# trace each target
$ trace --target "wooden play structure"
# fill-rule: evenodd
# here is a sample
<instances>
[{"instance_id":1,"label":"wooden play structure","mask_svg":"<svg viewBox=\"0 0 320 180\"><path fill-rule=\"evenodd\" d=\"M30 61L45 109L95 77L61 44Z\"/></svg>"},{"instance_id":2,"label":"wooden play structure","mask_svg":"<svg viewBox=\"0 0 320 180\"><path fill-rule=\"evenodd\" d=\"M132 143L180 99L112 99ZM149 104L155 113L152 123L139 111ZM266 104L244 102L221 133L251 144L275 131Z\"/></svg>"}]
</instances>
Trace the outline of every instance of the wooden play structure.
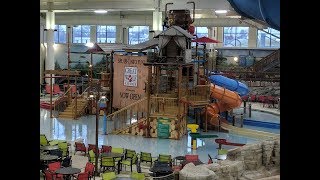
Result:
<instances>
[{"instance_id":1,"label":"wooden play structure","mask_svg":"<svg viewBox=\"0 0 320 180\"><path fill-rule=\"evenodd\" d=\"M148 54L148 60L144 64L148 69L147 78L145 88L145 97L132 104L113 113L106 117L115 120L113 133L118 134L124 134L139 135L147 137L151 137L179 139L187 133L187 115L189 106L196 108L204 108L209 104L210 96L210 85L198 85L194 80L195 69L191 59L191 44L193 36L188 31L188 27L192 21L186 21L189 23L179 26L178 20L173 26L168 26L166 30L162 32L149 41L139 44L130 46L124 49L128 52L141 52L145 50L150 50ZM190 14L185 14L185 17L190 18ZM171 21L174 16L170 15Z\"/></svg>"}]
</instances>

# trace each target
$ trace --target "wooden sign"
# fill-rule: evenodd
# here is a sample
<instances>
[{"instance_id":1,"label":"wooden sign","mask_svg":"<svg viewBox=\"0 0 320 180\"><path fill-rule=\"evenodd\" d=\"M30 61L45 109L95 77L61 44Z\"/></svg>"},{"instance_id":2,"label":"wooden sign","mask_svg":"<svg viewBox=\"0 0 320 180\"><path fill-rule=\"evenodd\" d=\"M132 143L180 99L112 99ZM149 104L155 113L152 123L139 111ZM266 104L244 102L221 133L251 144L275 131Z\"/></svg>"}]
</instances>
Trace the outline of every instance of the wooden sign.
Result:
<instances>
[{"instance_id":1,"label":"wooden sign","mask_svg":"<svg viewBox=\"0 0 320 180\"><path fill-rule=\"evenodd\" d=\"M114 64L113 97L113 107L118 108L122 108L133 103L142 98L145 97L145 91L148 73L148 67L143 65L147 60L147 56L132 56L128 55L128 56L114 54Z\"/></svg>"}]
</instances>

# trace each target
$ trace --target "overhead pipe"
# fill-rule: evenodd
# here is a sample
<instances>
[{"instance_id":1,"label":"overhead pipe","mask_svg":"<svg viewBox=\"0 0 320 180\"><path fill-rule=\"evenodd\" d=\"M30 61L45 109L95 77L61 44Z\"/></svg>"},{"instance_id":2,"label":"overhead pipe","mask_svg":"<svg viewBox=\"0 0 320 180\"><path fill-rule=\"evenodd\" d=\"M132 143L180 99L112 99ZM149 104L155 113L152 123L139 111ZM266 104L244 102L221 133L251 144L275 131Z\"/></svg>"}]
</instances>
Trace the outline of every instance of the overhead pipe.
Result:
<instances>
[{"instance_id":1,"label":"overhead pipe","mask_svg":"<svg viewBox=\"0 0 320 180\"><path fill-rule=\"evenodd\" d=\"M187 2L187 4L193 4L193 13L192 24L194 22L195 16L195 3L190 1L191 2Z\"/></svg>"},{"instance_id":2,"label":"overhead pipe","mask_svg":"<svg viewBox=\"0 0 320 180\"><path fill-rule=\"evenodd\" d=\"M166 3L165 6L165 18L169 17L167 15L167 5L171 4L172 5L174 3Z\"/></svg>"}]
</instances>

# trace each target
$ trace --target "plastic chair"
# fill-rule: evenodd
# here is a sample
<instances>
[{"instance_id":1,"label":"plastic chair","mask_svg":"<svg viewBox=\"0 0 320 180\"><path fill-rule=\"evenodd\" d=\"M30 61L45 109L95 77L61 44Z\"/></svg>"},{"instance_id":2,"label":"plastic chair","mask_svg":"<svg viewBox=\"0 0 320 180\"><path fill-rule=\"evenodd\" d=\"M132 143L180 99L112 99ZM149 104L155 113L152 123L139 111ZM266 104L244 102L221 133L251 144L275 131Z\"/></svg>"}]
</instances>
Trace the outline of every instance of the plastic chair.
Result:
<instances>
[{"instance_id":1,"label":"plastic chair","mask_svg":"<svg viewBox=\"0 0 320 180\"><path fill-rule=\"evenodd\" d=\"M75 150L74 154L76 154L77 151L84 152L86 156L87 150L87 149L84 143L80 142L75 142Z\"/></svg>"},{"instance_id":2,"label":"plastic chair","mask_svg":"<svg viewBox=\"0 0 320 180\"><path fill-rule=\"evenodd\" d=\"M136 151L135 150L127 149L125 151L125 159L128 160L126 159L131 159L135 156L133 155L136 155Z\"/></svg>"},{"instance_id":3,"label":"plastic chair","mask_svg":"<svg viewBox=\"0 0 320 180\"><path fill-rule=\"evenodd\" d=\"M90 150L88 153L88 158L89 162L95 164L95 154L93 150Z\"/></svg>"},{"instance_id":4,"label":"plastic chair","mask_svg":"<svg viewBox=\"0 0 320 180\"><path fill-rule=\"evenodd\" d=\"M171 155L159 154L159 156L157 160L157 161L161 162L170 163L168 164L172 165L172 162Z\"/></svg>"},{"instance_id":5,"label":"plastic chair","mask_svg":"<svg viewBox=\"0 0 320 180\"><path fill-rule=\"evenodd\" d=\"M117 178L115 172L105 172L107 173L103 173L102 176L102 180L109 180L116 179Z\"/></svg>"},{"instance_id":6,"label":"plastic chair","mask_svg":"<svg viewBox=\"0 0 320 180\"><path fill-rule=\"evenodd\" d=\"M40 134L40 144L41 146L45 146L49 145L49 143L48 139L47 139L45 134Z\"/></svg>"},{"instance_id":7,"label":"plastic chair","mask_svg":"<svg viewBox=\"0 0 320 180\"><path fill-rule=\"evenodd\" d=\"M145 178L145 174L143 173L134 172L131 174L131 178L137 180L144 180Z\"/></svg>"},{"instance_id":8,"label":"plastic chair","mask_svg":"<svg viewBox=\"0 0 320 180\"><path fill-rule=\"evenodd\" d=\"M53 172L49 170L45 170L44 173L45 180L63 180L63 177L61 176L56 176L58 175Z\"/></svg>"},{"instance_id":9,"label":"plastic chair","mask_svg":"<svg viewBox=\"0 0 320 180\"><path fill-rule=\"evenodd\" d=\"M115 159L111 157L101 157L100 169L104 168L103 169L102 173L103 171L104 173L106 169L111 169L109 170L114 171L115 169Z\"/></svg>"},{"instance_id":10,"label":"plastic chair","mask_svg":"<svg viewBox=\"0 0 320 180\"><path fill-rule=\"evenodd\" d=\"M93 179L95 169L95 165L89 162L87 162L85 167L85 171L83 172L87 172L89 175L90 180L92 177Z\"/></svg>"},{"instance_id":11,"label":"plastic chair","mask_svg":"<svg viewBox=\"0 0 320 180\"><path fill-rule=\"evenodd\" d=\"M53 94L56 95L56 94L61 95L65 93L63 92L62 92L58 84L53 84Z\"/></svg>"},{"instance_id":12,"label":"plastic chair","mask_svg":"<svg viewBox=\"0 0 320 180\"><path fill-rule=\"evenodd\" d=\"M100 152L96 145L94 144L88 144L88 151L92 150L95 152L93 153L98 153L99 155Z\"/></svg>"},{"instance_id":13,"label":"plastic chair","mask_svg":"<svg viewBox=\"0 0 320 180\"><path fill-rule=\"evenodd\" d=\"M112 148L112 146L110 146L102 145L101 152L102 153L106 153L111 152Z\"/></svg>"},{"instance_id":14,"label":"plastic chair","mask_svg":"<svg viewBox=\"0 0 320 180\"><path fill-rule=\"evenodd\" d=\"M69 156L69 148L67 142L59 142L58 145L59 148L62 152L62 157L66 157Z\"/></svg>"},{"instance_id":15,"label":"plastic chair","mask_svg":"<svg viewBox=\"0 0 320 180\"><path fill-rule=\"evenodd\" d=\"M63 167L70 167L72 163L72 159L71 158L73 157L70 156L68 156L62 160L61 165Z\"/></svg>"},{"instance_id":16,"label":"plastic chair","mask_svg":"<svg viewBox=\"0 0 320 180\"><path fill-rule=\"evenodd\" d=\"M123 154L124 152L124 148L121 148L113 147L111 151L111 152L116 153ZM116 163L117 162L121 160L123 158L118 157L120 158L115 158Z\"/></svg>"},{"instance_id":17,"label":"plastic chair","mask_svg":"<svg viewBox=\"0 0 320 180\"><path fill-rule=\"evenodd\" d=\"M141 152L140 155L140 162L150 162L152 166L152 161L153 163L151 153L143 152Z\"/></svg>"},{"instance_id":18,"label":"plastic chair","mask_svg":"<svg viewBox=\"0 0 320 180\"><path fill-rule=\"evenodd\" d=\"M133 164L137 164L137 154L135 153L132 158L131 158L128 160L123 160L120 162L123 166L124 164L126 168L126 166L130 166L130 168L132 173L132 168Z\"/></svg>"},{"instance_id":19,"label":"plastic chair","mask_svg":"<svg viewBox=\"0 0 320 180\"><path fill-rule=\"evenodd\" d=\"M89 174L86 172L83 172L79 173L76 177L77 180L88 180L89 178Z\"/></svg>"},{"instance_id":20,"label":"plastic chair","mask_svg":"<svg viewBox=\"0 0 320 180\"><path fill-rule=\"evenodd\" d=\"M221 160L225 160L227 157L228 150L224 149L218 149L218 155L217 153L216 159Z\"/></svg>"}]
</instances>

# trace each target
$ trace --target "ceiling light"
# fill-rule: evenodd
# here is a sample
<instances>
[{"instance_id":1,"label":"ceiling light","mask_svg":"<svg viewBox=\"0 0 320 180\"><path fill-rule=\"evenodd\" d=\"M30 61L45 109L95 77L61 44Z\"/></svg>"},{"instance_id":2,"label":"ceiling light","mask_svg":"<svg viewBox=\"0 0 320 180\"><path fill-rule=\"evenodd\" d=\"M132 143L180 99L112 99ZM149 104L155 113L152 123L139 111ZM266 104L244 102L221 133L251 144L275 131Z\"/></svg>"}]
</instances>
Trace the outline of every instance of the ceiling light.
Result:
<instances>
[{"instance_id":1,"label":"ceiling light","mask_svg":"<svg viewBox=\"0 0 320 180\"><path fill-rule=\"evenodd\" d=\"M238 57L234 57L234 61L237 62L238 61Z\"/></svg>"},{"instance_id":2,"label":"ceiling light","mask_svg":"<svg viewBox=\"0 0 320 180\"><path fill-rule=\"evenodd\" d=\"M226 14L227 12L227 10L215 10L215 13L220 14Z\"/></svg>"},{"instance_id":3,"label":"ceiling light","mask_svg":"<svg viewBox=\"0 0 320 180\"><path fill-rule=\"evenodd\" d=\"M95 10L94 12L99 14L103 14L108 12L105 10Z\"/></svg>"}]
</instances>

